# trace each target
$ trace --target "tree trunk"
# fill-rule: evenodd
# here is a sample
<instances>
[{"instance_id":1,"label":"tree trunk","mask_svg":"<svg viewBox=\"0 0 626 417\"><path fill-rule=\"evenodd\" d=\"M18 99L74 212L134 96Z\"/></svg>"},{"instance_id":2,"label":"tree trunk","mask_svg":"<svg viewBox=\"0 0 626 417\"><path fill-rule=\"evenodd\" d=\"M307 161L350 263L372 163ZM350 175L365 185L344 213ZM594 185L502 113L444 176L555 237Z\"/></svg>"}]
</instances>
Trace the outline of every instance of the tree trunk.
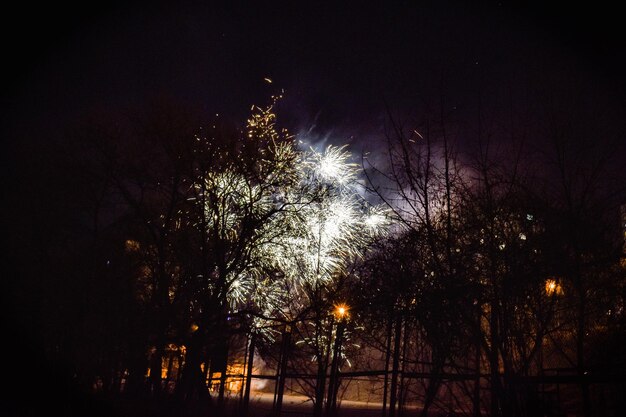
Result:
<instances>
[{"instance_id":1,"label":"tree trunk","mask_svg":"<svg viewBox=\"0 0 626 417\"><path fill-rule=\"evenodd\" d=\"M291 329L289 325L287 325L283 336L282 351L279 372L277 395L275 407L275 415L278 416L280 415L282 408L282 403L283 399L286 376L287 367L288 353L290 343L291 335Z\"/></svg>"},{"instance_id":2,"label":"tree trunk","mask_svg":"<svg viewBox=\"0 0 626 417\"><path fill-rule=\"evenodd\" d=\"M149 377L150 390L152 394L155 398L159 398L161 396L162 386L162 361L164 349L164 344L162 340L159 340L155 346L155 350L150 360L150 379Z\"/></svg>"},{"instance_id":3,"label":"tree trunk","mask_svg":"<svg viewBox=\"0 0 626 417\"><path fill-rule=\"evenodd\" d=\"M387 326L387 333L386 348L385 357L384 380L383 394L382 405L382 417L386 417L387 406L388 388L388 378L389 380L388 371L391 354L391 347L392 333L393 319L389 318Z\"/></svg>"},{"instance_id":4,"label":"tree trunk","mask_svg":"<svg viewBox=\"0 0 626 417\"><path fill-rule=\"evenodd\" d=\"M317 417L321 417L322 415L324 399L326 379L327 363L327 357L322 353L318 358L318 366L316 386L315 393L314 416Z\"/></svg>"},{"instance_id":5,"label":"tree trunk","mask_svg":"<svg viewBox=\"0 0 626 417\"><path fill-rule=\"evenodd\" d=\"M343 335L345 327L345 320L340 320L337 327L336 335L333 350L333 355L331 365L331 371L329 381L327 404L327 416L334 416L336 412L336 403L339 384L338 374L341 348Z\"/></svg>"},{"instance_id":6,"label":"tree trunk","mask_svg":"<svg viewBox=\"0 0 626 417\"><path fill-rule=\"evenodd\" d=\"M584 348L585 328L586 301L585 293L580 276L578 276L577 279L579 293L577 333L577 372L580 383L582 393L583 405L583 417L591 417L591 407L590 400L589 385L586 377Z\"/></svg>"},{"instance_id":7,"label":"tree trunk","mask_svg":"<svg viewBox=\"0 0 626 417\"><path fill-rule=\"evenodd\" d=\"M480 380L481 366L480 368L481 360L481 347L479 342L477 342L475 348L475 377L473 389L473 417L481 417L480 396Z\"/></svg>"},{"instance_id":8,"label":"tree trunk","mask_svg":"<svg viewBox=\"0 0 626 417\"><path fill-rule=\"evenodd\" d=\"M397 391L398 379L399 363L400 345L402 329L402 316L398 314L395 325L394 348L393 354L392 377L390 391L390 400L389 417L395 417L396 413L396 405Z\"/></svg>"},{"instance_id":9,"label":"tree trunk","mask_svg":"<svg viewBox=\"0 0 626 417\"><path fill-rule=\"evenodd\" d=\"M211 340L210 344L209 355L210 369L208 370L209 374L209 387L212 387L215 374L219 374L219 381L216 408L217 406L217 414L221 414L224 406L224 397L226 381L228 354L228 340L224 338L225 330L221 330L217 330L220 328L224 329L224 326L218 326L215 330L216 331L215 335L221 335L222 338Z\"/></svg>"},{"instance_id":10,"label":"tree trunk","mask_svg":"<svg viewBox=\"0 0 626 417\"><path fill-rule=\"evenodd\" d=\"M490 345L489 353L491 394L490 405L491 410L490 415L492 417L496 417L500 415L500 404L499 406L501 392L500 388L499 373L498 347L499 345L497 317L495 304L498 302L494 300L491 305L490 314Z\"/></svg>"},{"instance_id":11,"label":"tree trunk","mask_svg":"<svg viewBox=\"0 0 626 417\"><path fill-rule=\"evenodd\" d=\"M185 361L184 368L180 369L180 358L179 361L179 373L182 373L179 384L177 384L177 396L182 399L193 398L201 398L205 387L206 389L204 374L201 368L202 354L202 330L198 329L191 335L191 339L188 345Z\"/></svg>"},{"instance_id":12,"label":"tree trunk","mask_svg":"<svg viewBox=\"0 0 626 417\"><path fill-rule=\"evenodd\" d=\"M402 354L401 356L402 360L400 377L399 392L399 407L398 405L399 412L399 416L404 416L404 407L406 399L406 395L408 388L405 377L404 376L406 361L405 359L407 354L406 354L408 343L409 335L410 335L408 327L408 320L405 320L404 325L404 331L402 347Z\"/></svg>"},{"instance_id":13,"label":"tree trunk","mask_svg":"<svg viewBox=\"0 0 626 417\"><path fill-rule=\"evenodd\" d=\"M255 347L256 337L255 333L252 333L250 339L249 350L248 354L246 376L244 393L242 407L242 416L245 417L248 415L250 392L251 388L252 375L253 369L253 363Z\"/></svg>"}]
</instances>

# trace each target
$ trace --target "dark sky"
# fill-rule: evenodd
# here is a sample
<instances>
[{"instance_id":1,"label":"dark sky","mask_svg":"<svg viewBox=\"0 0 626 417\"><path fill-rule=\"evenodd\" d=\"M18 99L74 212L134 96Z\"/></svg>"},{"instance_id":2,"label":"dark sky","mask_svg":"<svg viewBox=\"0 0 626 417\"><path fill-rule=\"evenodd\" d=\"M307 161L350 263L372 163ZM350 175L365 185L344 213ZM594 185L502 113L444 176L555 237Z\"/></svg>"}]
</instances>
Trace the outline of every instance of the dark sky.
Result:
<instances>
[{"instance_id":1,"label":"dark sky","mask_svg":"<svg viewBox=\"0 0 626 417\"><path fill-rule=\"evenodd\" d=\"M251 104L264 104L270 94L282 88L287 92L279 115L293 132L311 131L315 137L332 136L331 140L341 142L351 138L363 145L381 135L386 103L404 115L416 114L445 96L446 107L466 115L473 111L479 98L497 106L499 101L522 96L529 87L540 91L562 79L569 79L562 88L591 88L611 106L623 107L626 89L622 77L626 69L623 31L618 11L600 3L546 2L379 2L378 6L353 3L328 6L311 5L309 1L259 4L198 2L92 2L77 4L73 2L22 6L4 17L10 24L3 28L5 64L4 126L9 128L9 142L58 134L86 113L139 108L158 96L200 108L208 114L217 112L243 122ZM275 81L271 86L263 81L266 76Z\"/></svg>"}]
</instances>

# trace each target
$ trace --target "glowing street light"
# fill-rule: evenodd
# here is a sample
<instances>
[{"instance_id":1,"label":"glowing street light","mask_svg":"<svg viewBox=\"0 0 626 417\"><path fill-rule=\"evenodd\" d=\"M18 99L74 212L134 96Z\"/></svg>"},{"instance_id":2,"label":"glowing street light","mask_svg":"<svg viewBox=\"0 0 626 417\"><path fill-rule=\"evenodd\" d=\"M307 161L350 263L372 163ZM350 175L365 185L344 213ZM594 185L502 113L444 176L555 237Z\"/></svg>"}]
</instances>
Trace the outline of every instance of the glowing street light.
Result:
<instances>
[{"instance_id":1,"label":"glowing street light","mask_svg":"<svg viewBox=\"0 0 626 417\"><path fill-rule=\"evenodd\" d=\"M348 316L349 307L344 304L340 304L335 306L334 315L336 318L340 320Z\"/></svg>"},{"instance_id":2,"label":"glowing street light","mask_svg":"<svg viewBox=\"0 0 626 417\"><path fill-rule=\"evenodd\" d=\"M339 385L339 360L341 356L340 351L341 351L346 322L345 320L348 316L349 307L345 304L339 304L335 306L334 315L338 322L335 337L331 366L327 402L327 416L336 415L336 404Z\"/></svg>"}]
</instances>

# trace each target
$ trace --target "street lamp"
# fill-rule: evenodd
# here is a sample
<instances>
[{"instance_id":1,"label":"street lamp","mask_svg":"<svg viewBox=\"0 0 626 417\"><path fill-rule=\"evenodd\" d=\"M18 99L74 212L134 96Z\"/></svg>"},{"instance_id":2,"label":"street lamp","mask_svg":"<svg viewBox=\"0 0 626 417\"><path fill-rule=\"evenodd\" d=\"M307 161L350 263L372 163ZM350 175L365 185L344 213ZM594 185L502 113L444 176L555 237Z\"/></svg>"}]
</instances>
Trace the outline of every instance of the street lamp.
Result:
<instances>
[{"instance_id":1,"label":"street lamp","mask_svg":"<svg viewBox=\"0 0 626 417\"><path fill-rule=\"evenodd\" d=\"M345 304L339 304L335 306L334 314L337 319L341 322L345 317L346 319L348 315L349 307Z\"/></svg>"},{"instance_id":2,"label":"street lamp","mask_svg":"<svg viewBox=\"0 0 626 417\"><path fill-rule=\"evenodd\" d=\"M327 415L334 415L336 411L336 405L339 382L338 373L339 361L346 321L349 315L349 307L343 303L335 306L333 313L338 322L335 338L329 383L327 405Z\"/></svg>"}]
</instances>

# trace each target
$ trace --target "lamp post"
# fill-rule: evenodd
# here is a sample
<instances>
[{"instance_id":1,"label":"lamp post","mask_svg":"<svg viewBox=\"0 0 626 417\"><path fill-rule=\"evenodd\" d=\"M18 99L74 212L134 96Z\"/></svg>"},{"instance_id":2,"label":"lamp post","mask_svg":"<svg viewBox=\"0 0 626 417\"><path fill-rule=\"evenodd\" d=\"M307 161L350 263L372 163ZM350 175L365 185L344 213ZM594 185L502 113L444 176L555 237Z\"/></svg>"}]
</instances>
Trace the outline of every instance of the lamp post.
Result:
<instances>
[{"instance_id":1,"label":"lamp post","mask_svg":"<svg viewBox=\"0 0 626 417\"><path fill-rule=\"evenodd\" d=\"M287 368L288 353L291 340L291 324L286 324L283 336L280 355L276 389L275 393L274 410L274 416L280 416L282 408L283 399Z\"/></svg>"},{"instance_id":2,"label":"lamp post","mask_svg":"<svg viewBox=\"0 0 626 417\"><path fill-rule=\"evenodd\" d=\"M340 353L342 345L345 328L349 307L344 304L341 304L336 306L333 313L338 323L334 342L328 391L326 414L329 416L335 415L336 411L336 405L339 382L339 367Z\"/></svg>"}]
</instances>

